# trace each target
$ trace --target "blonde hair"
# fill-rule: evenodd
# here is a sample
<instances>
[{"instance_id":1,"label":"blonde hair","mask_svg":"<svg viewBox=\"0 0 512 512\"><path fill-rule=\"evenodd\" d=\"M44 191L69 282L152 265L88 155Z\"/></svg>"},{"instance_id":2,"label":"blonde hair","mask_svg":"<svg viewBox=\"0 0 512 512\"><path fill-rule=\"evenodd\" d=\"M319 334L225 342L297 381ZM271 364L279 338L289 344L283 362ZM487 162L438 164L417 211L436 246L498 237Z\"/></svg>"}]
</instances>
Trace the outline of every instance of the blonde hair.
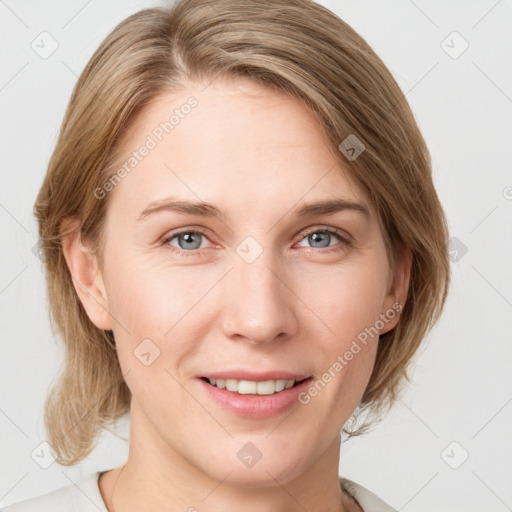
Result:
<instances>
[{"instance_id":1,"label":"blonde hair","mask_svg":"<svg viewBox=\"0 0 512 512\"><path fill-rule=\"evenodd\" d=\"M430 155L409 106L394 78L368 44L347 24L329 10L309 0L182 0L172 6L140 10L120 23L100 45L81 74L70 99L48 170L34 207L38 223L45 266L52 326L64 342L65 358L62 372L50 391L45 404L45 424L50 444L56 449L58 464L71 465L83 460L94 448L102 430L129 411L131 394L121 372L112 331L101 331L90 321L76 293L62 251L63 221L72 217L80 220L82 236L94 241L98 249L109 196L99 201L94 192L111 177L117 148L134 117L159 94L185 87L191 80L209 82L219 76L248 78L262 85L294 96L316 115L335 156L366 193L376 208L393 269L405 248L412 252L411 276L406 303L396 327L380 338L374 369L358 409L373 413L373 420L395 401L411 360L421 342L442 311L450 280L447 250L448 230L442 208L432 183ZM359 158L347 159L338 148L349 135L354 135L366 146ZM343 430L350 436L365 432L372 422L368 421L353 431Z\"/></svg>"}]
</instances>

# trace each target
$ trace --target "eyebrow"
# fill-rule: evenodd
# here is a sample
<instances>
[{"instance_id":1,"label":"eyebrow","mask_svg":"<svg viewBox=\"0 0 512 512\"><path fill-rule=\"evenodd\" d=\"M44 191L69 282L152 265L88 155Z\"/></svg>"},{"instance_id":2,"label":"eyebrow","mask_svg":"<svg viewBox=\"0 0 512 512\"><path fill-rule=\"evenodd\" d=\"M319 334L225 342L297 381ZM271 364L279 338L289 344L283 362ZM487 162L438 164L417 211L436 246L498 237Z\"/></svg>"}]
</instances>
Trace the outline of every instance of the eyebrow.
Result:
<instances>
[{"instance_id":1,"label":"eyebrow","mask_svg":"<svg viewBox=\"0 0 512 512\"><path fill-rule=\"evenodd\" d=\"M206 202L194 202L182 200L175 200L172 198L165 198L151 203L142 211L137 220L138 223L152 214L163 211L168 211L198 216L222 219L228 217L225 212L214 205ZM338 198L308 203L301 205L295 212L296 218L307 218L322 215L332 214L343 211L354 211L363 214L365 217L370 218L370 213L369 209L364 203L356 202Z\"/></svg>"}]
</instances>

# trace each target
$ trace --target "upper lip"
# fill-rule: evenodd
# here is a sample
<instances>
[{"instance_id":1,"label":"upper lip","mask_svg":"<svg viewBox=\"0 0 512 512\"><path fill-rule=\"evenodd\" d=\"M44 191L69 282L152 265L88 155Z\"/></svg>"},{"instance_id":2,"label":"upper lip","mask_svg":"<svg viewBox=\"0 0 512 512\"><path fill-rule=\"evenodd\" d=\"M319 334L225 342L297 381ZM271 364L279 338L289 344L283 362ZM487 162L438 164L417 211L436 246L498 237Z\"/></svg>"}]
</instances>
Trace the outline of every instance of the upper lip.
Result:
<instances>
[{"instance_id":1,"label":"upper lip","mask_svg":"<svg viewBox=\"0 0 512 512\"><path fill-rule=\"evenodd\" d=\"M245 380L257 382L262 382L270 380L291 380L300 381L311 377L311 374L298 373L282 370L277 370L262 372L253 372L245 370L228 370L224 371L220 371L203 374L199 376L210 379L226 379Z\"/></svg>"}]
</instances>

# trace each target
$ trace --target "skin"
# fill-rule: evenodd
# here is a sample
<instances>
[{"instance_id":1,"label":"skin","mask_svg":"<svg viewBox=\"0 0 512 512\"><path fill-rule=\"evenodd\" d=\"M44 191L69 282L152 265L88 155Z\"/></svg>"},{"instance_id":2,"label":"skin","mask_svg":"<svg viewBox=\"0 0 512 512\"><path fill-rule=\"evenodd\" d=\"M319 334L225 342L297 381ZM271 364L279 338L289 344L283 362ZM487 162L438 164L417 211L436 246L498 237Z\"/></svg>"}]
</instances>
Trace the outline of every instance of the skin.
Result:
<instances>
[{"instance_id":1,"label":"skin","mask_svg":"<svg viewBox=\"0 0 512 512\"><path fill-rule=\"evenodd\" d=\"M79 296L91 320L101 329L113 329L123 374L132 393L130 449L126 464L101 475L99 486L109 511L161 510L256 511L348 511L361 509L340 490L338 479L340 431L360 401L374 364L378 340L375 336L306 406L296 402L291 409L270 418L243 418L211 401L196 377L203 373L239 367L255 371L282 369L320 377L350 346L351 342L397 302L404 304L411 261L404 258L394 281L375 210L348 173L341 168L327 145L316 118L296 99L245 80L217 79L210 85L190 83L184 91L162 94L144 110L122 141L122 156L141 146L148 135L192 94L199 104L112 190L103 235L102 262L74 232L64 240L64 253ZM212 203L225 211L225 220L161 210L136 221L148 204L170 196ZM370 217L352 209L299 220L293 212L305 202L337 198L366 204ZM262 248L262 254L250 264L235 251L246 236L252 236ZM161 354L147 367L133 353L142 340L150 338ZM246 468L236 454L249 441L263 454L256 465ZM189 249L182 236L169 239L176 230L201 230L200 249ZM351 243L324 232L325 228L339 229ZM398 314L380 332L391 330L398 322ZM313 233L323 237L320 242L307 236ZM185 256L172 250L182 248Z\"/></svg>"}]
</instances>

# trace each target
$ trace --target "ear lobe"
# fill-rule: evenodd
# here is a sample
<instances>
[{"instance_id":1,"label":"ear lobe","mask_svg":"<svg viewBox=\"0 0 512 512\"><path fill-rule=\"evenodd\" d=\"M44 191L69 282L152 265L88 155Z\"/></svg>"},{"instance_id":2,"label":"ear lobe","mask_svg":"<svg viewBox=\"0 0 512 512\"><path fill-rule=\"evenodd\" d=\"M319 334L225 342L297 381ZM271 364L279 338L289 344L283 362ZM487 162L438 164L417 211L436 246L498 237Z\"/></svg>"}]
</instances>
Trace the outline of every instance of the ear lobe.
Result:
<instances>
[{"instance_id":1,"label":"ear lobe","mask_svg":"<svg viewBox=\"0 0 512 512\"><path fill-rule=\"evenodd\" d=\"M101 272L98 265L97 256L82 240L80 224L77 220L69 221L68 219L66 233L62 238L63 253L72 278L75 290L89 318L99 329L112 330L112 319L109 313L109 303Z\"/></svg>"},{"instance_id":2,"label":"ear lobe","mask_svg":"<svg viewBox=\"0 0 512 512\"><path fill-rule=\"evenodd\" d=\"M392 276L393 282L392 282L384 303L385 308L382 312L388 319L385 326L379 334L383 334L393 329L398 323L400 316L400 312L404 309L408 291L413 257L412 252L409 248L402 248L397 257L397 266L396 271Z\"/></svg>"}]
</instances>

